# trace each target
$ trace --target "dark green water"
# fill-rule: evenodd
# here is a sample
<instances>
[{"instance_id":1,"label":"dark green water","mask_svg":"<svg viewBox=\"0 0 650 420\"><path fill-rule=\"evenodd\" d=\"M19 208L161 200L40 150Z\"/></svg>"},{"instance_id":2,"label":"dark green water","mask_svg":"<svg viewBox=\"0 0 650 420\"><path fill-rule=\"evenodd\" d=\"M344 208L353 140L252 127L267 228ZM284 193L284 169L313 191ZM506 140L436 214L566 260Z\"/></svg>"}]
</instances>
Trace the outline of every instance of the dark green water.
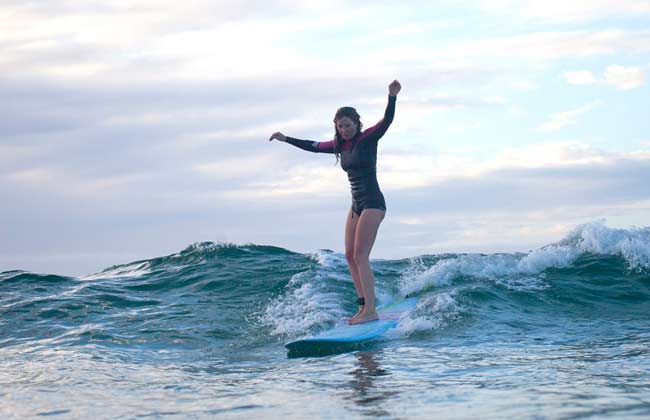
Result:
<instances>
[{"instance_id":1,"label":"dark green water","mask_svg":"<svg viewBox=\"0 0 650 420\"><path fill-rule=\"evenodd\" d=\"M355 311L355 295L344 256L324 249L307 255L271 246L197 243L174 255L112 267L81 279L11 270L0 274L0 418L241 418L245 417L400 418L648 418L650 410L650 228L622 230L592 224L579 227L561 241L526 254L464 254L424 255L402 260L372 260L380 304L408 295L419 297L419 304L385 339L358 350L316 358L288 358L283 344L291 339L327 329Z\"/></svg>"}]
</instances>

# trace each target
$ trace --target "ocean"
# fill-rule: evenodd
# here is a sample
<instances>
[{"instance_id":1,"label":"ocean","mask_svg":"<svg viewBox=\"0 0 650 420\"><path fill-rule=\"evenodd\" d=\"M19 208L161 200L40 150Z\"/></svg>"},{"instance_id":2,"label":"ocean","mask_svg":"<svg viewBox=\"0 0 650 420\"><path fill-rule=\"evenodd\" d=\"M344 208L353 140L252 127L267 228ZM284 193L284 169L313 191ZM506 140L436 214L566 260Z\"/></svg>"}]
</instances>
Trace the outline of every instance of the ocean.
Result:
<instances>
[{"instance_id":1,"label":"ocean","mask_svg":"<svg viewBox=\"0 0 650 420\"><path fill-rule=\"evenodd\" d=\"M385 338L361 347L319 357L289 357L283 344L293 339L326 330L356 311L356 296L344 255L325 249L306 254L268 245L198 242L175 254L109 267L101 272L78 278L22 271L0 272L0 419L59 418L125 419L262 418L497 419L650 418L650 228L613 229L597 222L578 226L556 242L525 253L419 255L399 260L371 259L380 305L415 295L419 303Z\"/></svg>"}]
</instances>

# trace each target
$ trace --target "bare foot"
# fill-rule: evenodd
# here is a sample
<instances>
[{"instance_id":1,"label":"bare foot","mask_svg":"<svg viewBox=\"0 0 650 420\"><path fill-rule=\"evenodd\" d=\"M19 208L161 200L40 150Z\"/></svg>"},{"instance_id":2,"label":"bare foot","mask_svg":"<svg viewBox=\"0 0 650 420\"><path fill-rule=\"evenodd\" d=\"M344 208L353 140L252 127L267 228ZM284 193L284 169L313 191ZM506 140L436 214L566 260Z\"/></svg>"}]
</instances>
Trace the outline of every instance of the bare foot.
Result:
<instances>
[{"instance_id":1,"label":"bare foot","mask_svg":"<svg viewBox=\"0 0 650 420\"><path fill-rule=\"evenodd\" d=\"M360 306L359 309L356 314L352 317L348 319L348 324L350 324L360 316L363 311L363 306Z\"/></svg>"},{"instance_id":2,"label":"bare foot","mask_svg":"<svg viewBox=\"0 0 650 420\"><path fill-rule=\"evenodd\" d=\"M371 311L367 310L369 311L362 311L362 312L355 320L354 318L349 321L349 324L352 325L357 324L378 320L378 316L375 310Z\"/></svg>"}]
</instances>

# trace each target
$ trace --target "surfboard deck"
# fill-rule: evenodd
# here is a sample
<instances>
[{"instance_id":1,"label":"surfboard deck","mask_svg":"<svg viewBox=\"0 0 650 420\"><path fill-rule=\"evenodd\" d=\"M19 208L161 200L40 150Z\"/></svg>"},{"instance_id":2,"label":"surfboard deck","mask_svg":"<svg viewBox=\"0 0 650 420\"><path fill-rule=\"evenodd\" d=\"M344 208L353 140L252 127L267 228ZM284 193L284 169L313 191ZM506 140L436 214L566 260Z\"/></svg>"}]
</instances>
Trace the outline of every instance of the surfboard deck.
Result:
<instances>
[{"instance_id":1,"label":"surfboard deck","mask_svg":"<svg viewBox=\"0 0 650 420\"><path fill-rule=\"evenodd\" d=\"M327 354L361 345L379 338L390 329L396 326L401 316L416 307L417 298L413 297L394 302L384 307L380 307L377 311L379 319L374 321L352 325L348 325L346 320L331 329L316 335L303 338L286 343L285 346L291 354L302 353Z\"/></svg>"}]
</instances>

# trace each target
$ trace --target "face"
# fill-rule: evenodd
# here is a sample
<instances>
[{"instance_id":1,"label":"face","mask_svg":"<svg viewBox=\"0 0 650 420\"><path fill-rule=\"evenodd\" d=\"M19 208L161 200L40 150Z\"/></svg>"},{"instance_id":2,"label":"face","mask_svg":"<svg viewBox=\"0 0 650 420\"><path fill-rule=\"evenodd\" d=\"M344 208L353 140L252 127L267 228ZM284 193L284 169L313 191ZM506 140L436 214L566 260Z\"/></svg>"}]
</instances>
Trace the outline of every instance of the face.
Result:
<instances>
[{"instance_id":1,"label":"face","mask_svg":"<svg viewBox=\"0 0 650 420\"><path fill-rule=\"evenodd\" d=\"M350 118L346 116L343 116L336 121L336 126L338 131L345 140L350 140L356 134L357 130L357 124Z\"/></svg>"}]
</instances>

